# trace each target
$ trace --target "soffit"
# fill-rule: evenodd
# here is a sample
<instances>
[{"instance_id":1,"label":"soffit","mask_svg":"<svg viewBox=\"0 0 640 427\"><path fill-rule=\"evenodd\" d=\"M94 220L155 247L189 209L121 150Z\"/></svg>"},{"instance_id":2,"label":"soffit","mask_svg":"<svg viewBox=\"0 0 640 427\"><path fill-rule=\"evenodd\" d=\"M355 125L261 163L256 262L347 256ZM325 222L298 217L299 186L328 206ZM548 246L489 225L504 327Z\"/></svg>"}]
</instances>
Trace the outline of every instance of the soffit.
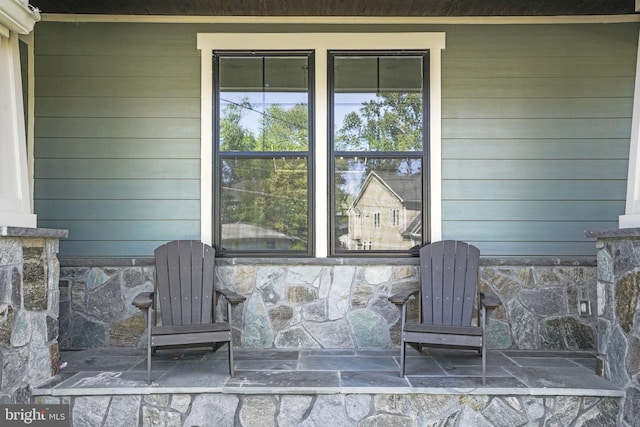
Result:
<instances>
[{"instance_id":1,"label":"soffit","mask_svg":"<svg viewBox=\"0 0 640 427\"><path fill-rule=\"evenodd\" d=\"M417 17L525 16L576 16L599 15L621 15L635 13L635 0L480 0L272 0L102 0L98 1L76 0L31 0L31 4L43 13L50 14L84 14L178 16L345 16L400 17L404 16Z\"/></svg>"}]
</instances>

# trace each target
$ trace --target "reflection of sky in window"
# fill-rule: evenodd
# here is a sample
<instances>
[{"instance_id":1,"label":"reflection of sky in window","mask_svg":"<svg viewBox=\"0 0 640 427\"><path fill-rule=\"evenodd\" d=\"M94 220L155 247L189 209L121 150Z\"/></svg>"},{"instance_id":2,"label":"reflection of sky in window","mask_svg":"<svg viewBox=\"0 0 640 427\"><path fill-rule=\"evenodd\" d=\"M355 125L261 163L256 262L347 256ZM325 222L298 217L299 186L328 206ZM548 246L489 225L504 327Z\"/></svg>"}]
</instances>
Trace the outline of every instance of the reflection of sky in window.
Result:
<instances>
[{"instance_id":1,"label":"reflection of sky in window","mask_svg":"<svg viewBox=\"0 0 640 427\"><path fill-rule=\"evenodd\" d=\"M340 176L343 178L344 182L341 186L342 190L347 194L353 197L358 193L367 172L367 168L364 162L360 161L350 161L348 170L342 171L340 172Z\"/></svg>"},{"instance_id":2,"label":"reflection of sky in window","mask_svg":"<svg viewBox=\"0 0 640 427\"><path fill-rule=\"evenodd\" d=\"M247 100L251 105L251 109L243 109L243 114L239 124L242 127L249 130L257 137L262 124L262 119L267 108L271 105L279 105L285 109L289 109L298 104L308 105L308 93L304 92L220 92L220 105L221 117L224 117L225 109L228 105L235 104L240 105Z\"/></svg>"},{"instance_id":3,"label":"reflection of sky in window","mask_svg":"<svg viewBox=\"0 0 640 427\"><path fill-rule=\"evenodd\" d=\"M354 197L358 194L367 176L370 172L381 172L375 159L369 160L365 157L361 158L340 158L343 160L337 168L337 172L343 181L338 183L342 191ZM398 168L394 171L400 176L406 176L419 180L422 169L422 160L415 158L396 159ZM385 168L388 172L390 170Z\"/></svg>"},{"instance_id":4,"label":"reflection of sky in window","mask_svg":"<svg viewBox=\"0 0 640 427\"><path fill-rule=\"evenodd\" d=\"M230 104L242 104L246 99L250 104L252 109L244 109L243 115L240 121L240 125L244 128L250 130L256 137L259 133L262 119L267 108L271 105L279 105L286 109L290 108L298 104L308 105L308 94L305 92L226 92L222 91L220 95L220 101L221 117L224 117L225 108ZM371 101L378 101L382 99L375 93L334 93L334 135L343 127L345 115L354 112L359 114L364 103Z\"/></svg>"}]
</instances>

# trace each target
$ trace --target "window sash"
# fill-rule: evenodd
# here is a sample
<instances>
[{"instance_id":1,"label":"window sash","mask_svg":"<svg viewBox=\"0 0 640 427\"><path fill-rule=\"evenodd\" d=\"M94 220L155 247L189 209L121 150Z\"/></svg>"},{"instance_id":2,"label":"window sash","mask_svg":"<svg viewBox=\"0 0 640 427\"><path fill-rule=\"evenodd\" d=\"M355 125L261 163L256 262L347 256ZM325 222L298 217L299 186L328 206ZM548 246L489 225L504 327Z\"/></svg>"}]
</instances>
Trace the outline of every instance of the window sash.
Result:
<instances>
[{"instance_id":1,"label":"window sash","mask_svg":"<svg viewBox=\"0 0 640 427\"><path fill-rule=\"evenodd\" d=\"M354 256L375 253L383 255L407 255L411 247L425 242L429 237L428 195L426 191L428 184L428 162L429 86L428 79L429 51L330 51L329 56L329 85L330 149L331 186L330 219L331 228L330 254ZM386 113L392 117L404 107L401 102L402 93L382 99L390 103L380 102L370 97L360 104L354 103L350 113L358 133L351 135L355 142L343 144L339 143L342 119L347 120L346 116L338 118L339 110L337 103L348 95L361 93L363 84L356 82L357 86L352 92L343 82L336 82L340 76L335 73L338 66L346 70L367 64L376 70L378 76L369 77L370 82L377 81L376 95L381 86L380 69L381 58L392 63L394 58L406 59L412 70L413 75L405 73L406 81L414 81L414 89L420 86L421 93L413 101L418 106L404 111L420 114L414 123L408 123L413 116L407 113L407 120L398 119L389 129L393 131L395 125L411 124L406 128L420 131L414 135L415 140L406 144L397 144L385 149L386 142L380 141ZM407 219L403 225L392 214L399 209L405 209ZM378 137L378 147L366 142L357 142L359 133L363 133L369 142ZM345 166L347 162L365 158L361 163L368 166ZM407 192L410 186L419 186L421 191ZM378 131L377 135L366 135L370 127ZM389 135L388 141L395 144L394 135ZM420 76L421 83L416 85L414 77ZM397 84L393 89L402 88L408 84ZM355 214L359 219L358 224L351 219ZM349 58L354 58L355 66L349 63ZM419 164L417 176L413 165ZM377 104L377 114L372 114L373 109ZM420 66L416 67L416 58L420 59ZM361 69L358 74L362 75L367 72ZM405 70L395 70L402 75ZM403 170L408 175L402 178ZM389 110L382 106L390 105ZM356 94L355 99L362 98ZM357 181L361 186L355 187Z\"/></svg>"},{"instance_id":2,"label":"window sash","mask_svg":"<svg viewBox=\"0 0 640 427\"><path fill-rule=\"evenodd\" d=\"M265 255L308 256L313 253L313 206L312 202L313 150L313 84L313 55L310 51L292 52L269 51L260 54L238 51L234 52L213 52L214 93L214 145L216 184L213 189L214 194L215 238L214 243L220 250L220 256L250 255L255 256ZM300 67L307 74L304 80L298 75L293 85L284 89L287 81L275 71L282 71L283 67ZM254 92L258 95L265 94L270 98L269 104L261 110L255 110L249 100ZM283 96L290 100L292 91L301 94L294 97L298 100L306 98L306 102L282 106L278 101ZM242 122L242 114L257 113L254 121ZM225 64L232 65L230 70L220 70ZM276 64L270 74L267 64ZM300 92L301 86L307 90L304 94ZM251 69L251 65L259 67L257 71Z\"/></svg>"}]
</instances>

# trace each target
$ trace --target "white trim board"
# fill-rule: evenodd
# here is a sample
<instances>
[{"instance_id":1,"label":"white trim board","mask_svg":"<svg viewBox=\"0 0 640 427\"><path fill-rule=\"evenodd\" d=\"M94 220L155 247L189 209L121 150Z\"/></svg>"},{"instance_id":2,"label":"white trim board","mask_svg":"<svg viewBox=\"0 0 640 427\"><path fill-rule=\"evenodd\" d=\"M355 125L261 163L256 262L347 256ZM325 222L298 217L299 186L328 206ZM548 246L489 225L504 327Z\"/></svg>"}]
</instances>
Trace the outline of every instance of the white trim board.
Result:
<instances>
[{"instance_id":1,"label":"white trim board","mask_svg":"<svg viewBox=\"0 0 640 427\"><path fill-rule=\"evenodd\" d=\"M209 245L213 241L212 219L213 204L212 195L213 182L212 115L213 88L212 71L212 51L219 50L315 50L315 151L313 155L315 163L315 256L321 258L328 256L328 222L326 211L329 181L327 135L328 101L327 96L327 52L332 49L365 50L397 50L404 49L429 50L430 70L429 94L430 98L430 146L429 167L430 193L428 218L431 241L440 240L442 236L441 163L441 52L445 47L445 32L421 32L414 33L199 33L197 37L197 48L202 51L201 58L201 239Z\"/></svg>"},{"instance_id":2,"label":"white trim board","mask_svg":"<svg viewBox=\"0 0 640 427\"><path fill-rule=\"evenodd\" d=\"M630 146L628 168L627 193L626 197L625 214L619 216L619 228L633 228L640 227L640 81L637 76L640 76L640 35L639 37L636 67L636 76L634 92L634 99L632 117L632 123L630 139Z\"/></svg>"},{"instance_id":3,"label":"white trim board","mask_svg":"<svg viewBox=\"0 0 640 427\"><path fill-rule=\"evenodd\" d=\"M176 16L154 15L117 15L95 14L50 14L44 13L41 17L42 21L55 22L70 22L131 23L160 23L215 24L339 24L343 25L382 24L452 25L501 25L562 24L600 24L640 22L640 15L633 14L617 15L550 16L497 16L453 17L390 17L336 16Z\"/></svg>"}]
</instances>

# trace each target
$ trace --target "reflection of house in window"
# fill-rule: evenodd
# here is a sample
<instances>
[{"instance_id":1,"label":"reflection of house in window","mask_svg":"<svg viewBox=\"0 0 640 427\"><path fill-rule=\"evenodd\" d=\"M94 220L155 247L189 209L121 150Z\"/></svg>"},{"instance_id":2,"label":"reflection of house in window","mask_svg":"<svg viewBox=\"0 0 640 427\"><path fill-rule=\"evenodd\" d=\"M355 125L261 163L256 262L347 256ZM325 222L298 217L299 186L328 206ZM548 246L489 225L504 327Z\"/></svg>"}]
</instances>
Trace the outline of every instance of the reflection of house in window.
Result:
<instances>
[{"instance_id":1,"label":"reflection of house in window","mask_svg":"<svg viewBox=\"0 0 640 427\"><path fill-rule=\"evenodd\" d=\"M232 223L230 224L222 224L223 237L222 242L222 247L227 250L289 250L291 246L297 239L274 230L243 223Z\"/></svg>"},{"instance_id":2,"label":"reflection of house in window","mask_svg":"<svg viewBox=\"0 0 640 427\"><path fill-rule=\"evenodd\" d=\"M420 205L422 196L420 175L400 175L396 173L371 172L367 177L352 203L347 212L349 219L348 239L344 239L351 250L374 250L378 248L393 250L401 250L410 248L421 242L422 223L421 218Z\"/></svg>"}]
</instances>

